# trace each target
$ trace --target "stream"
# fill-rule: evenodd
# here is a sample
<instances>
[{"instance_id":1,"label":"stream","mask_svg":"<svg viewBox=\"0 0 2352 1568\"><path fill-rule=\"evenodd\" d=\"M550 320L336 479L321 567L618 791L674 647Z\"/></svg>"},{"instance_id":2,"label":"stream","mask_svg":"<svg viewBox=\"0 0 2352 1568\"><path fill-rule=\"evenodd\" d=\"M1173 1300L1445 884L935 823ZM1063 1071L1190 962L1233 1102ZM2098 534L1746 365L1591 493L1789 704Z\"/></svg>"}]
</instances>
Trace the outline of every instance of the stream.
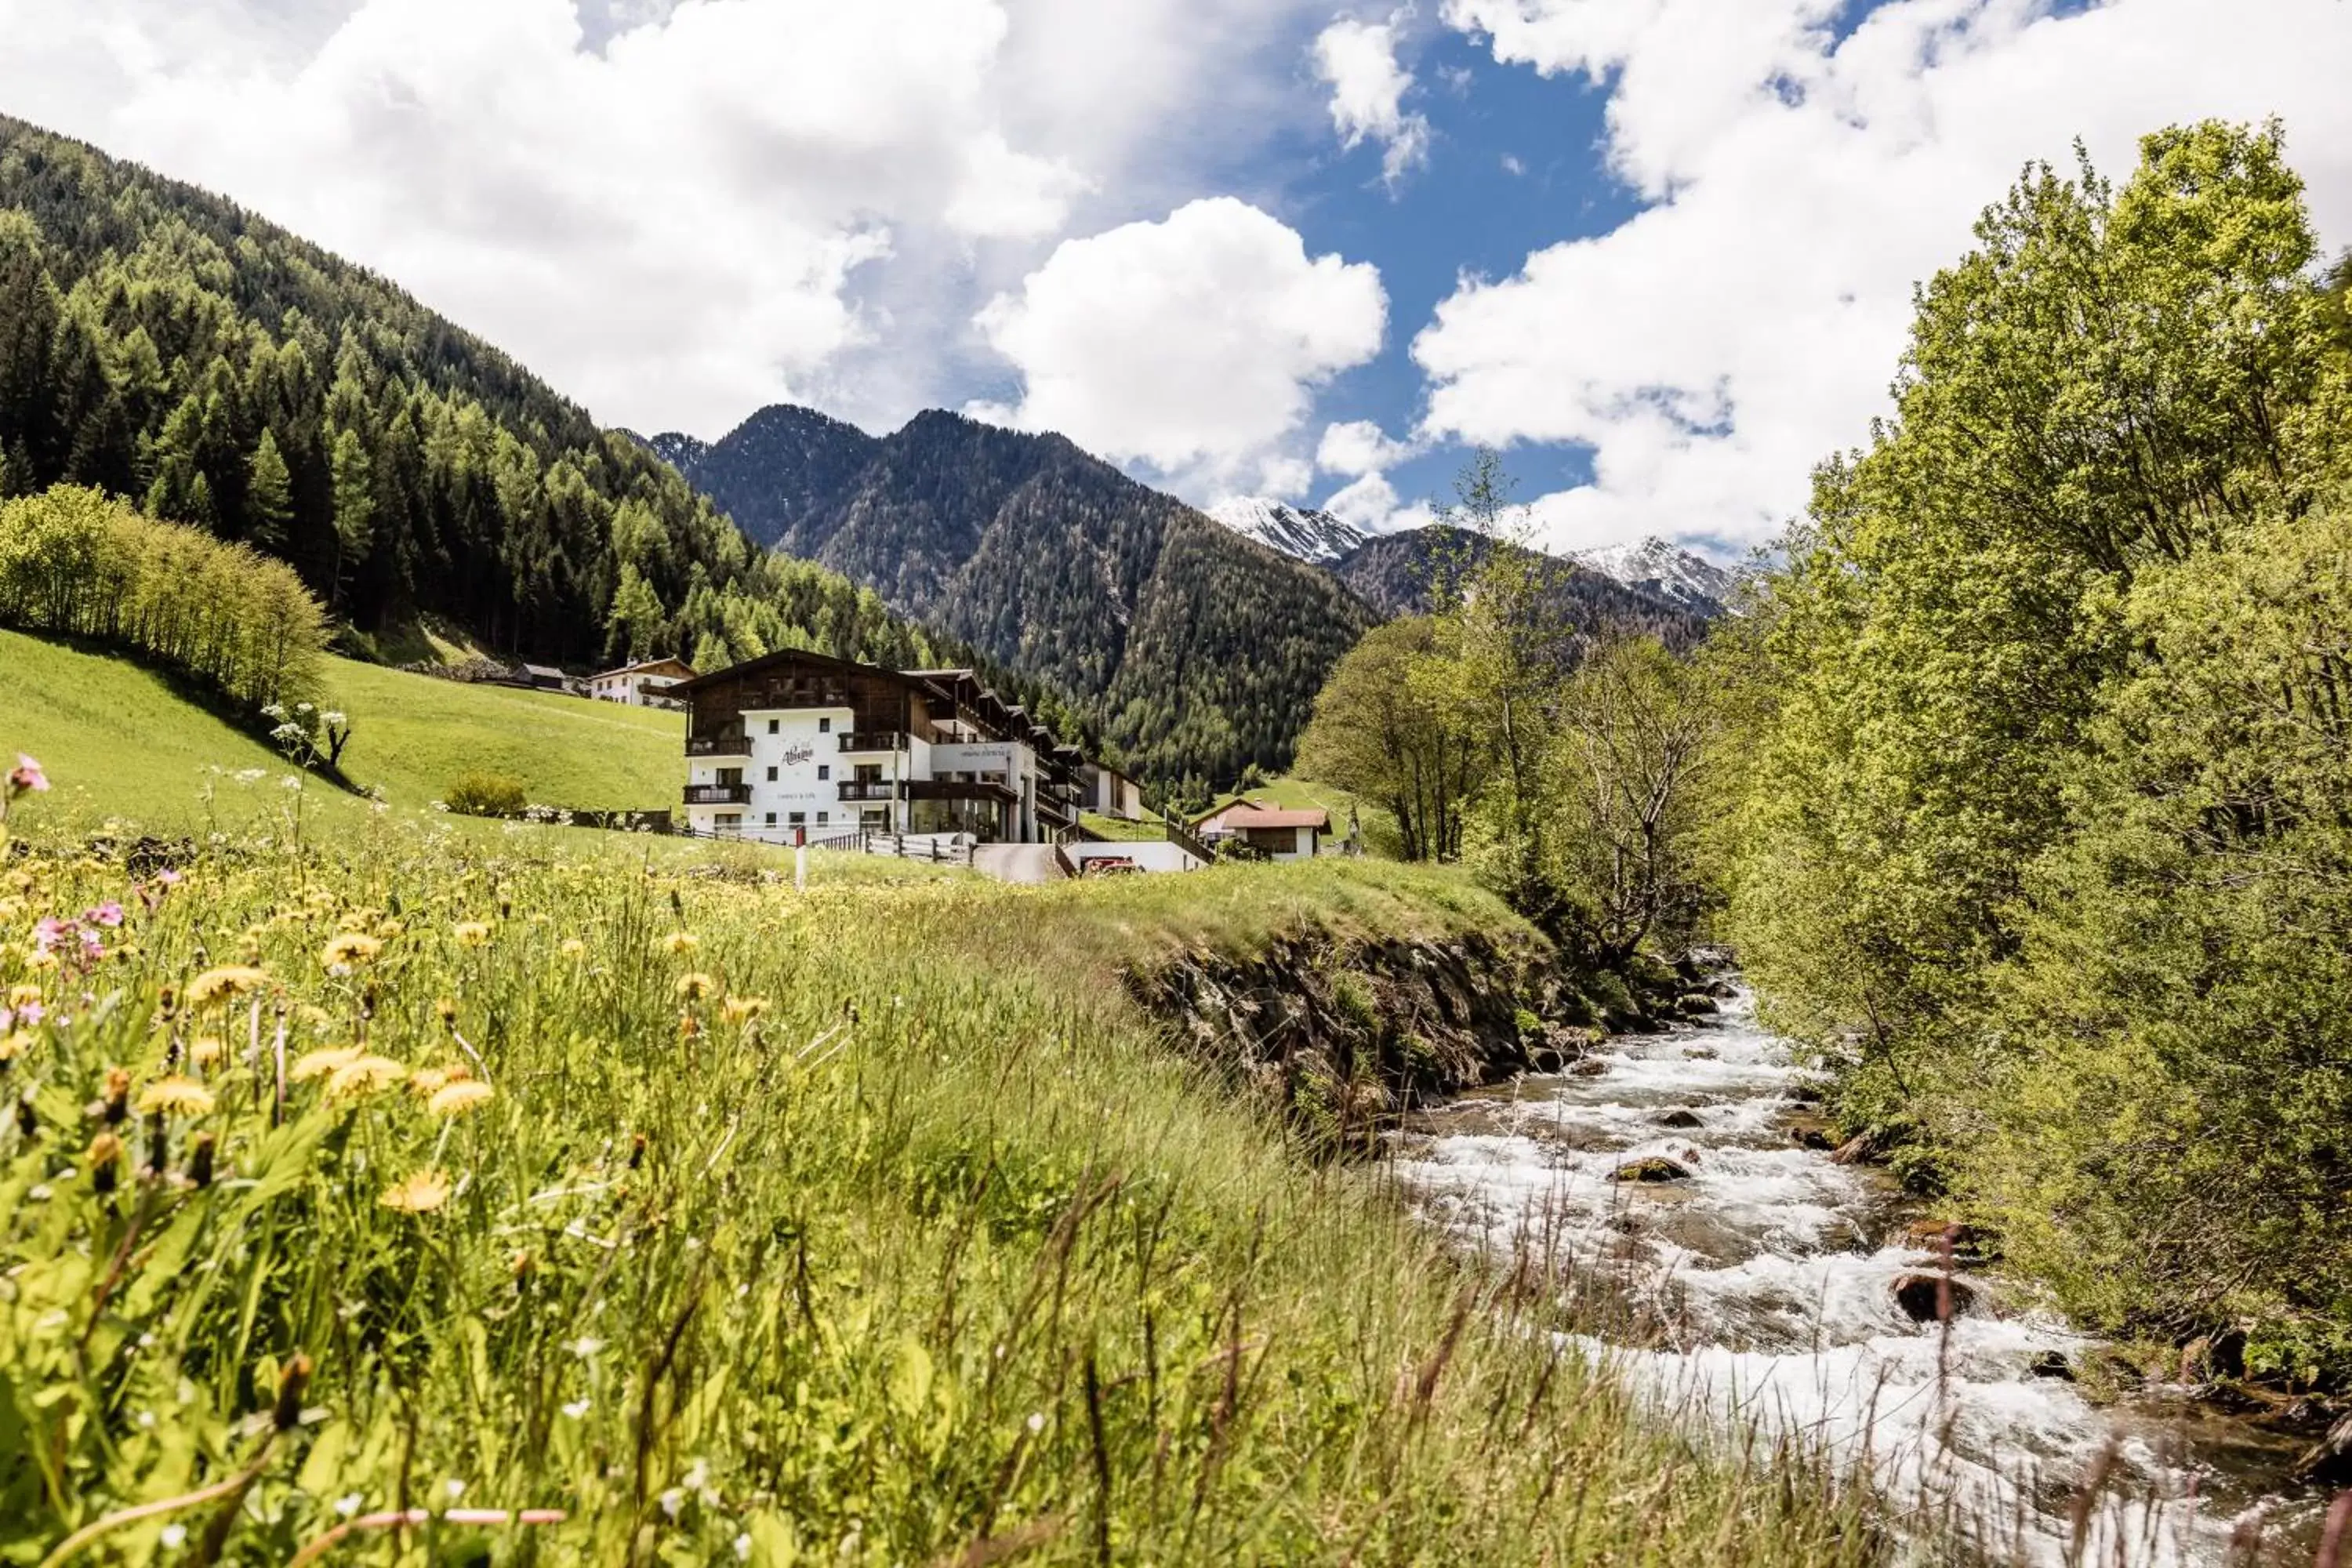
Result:
<instances>
[{"instance_id":1,"label":"stream","mask_svg":"<svg viewBox=\"0 0 2352 1568\"><path fill-rule=\"evenodd\" d=\"M1801 1433L1837 1460L1866 1468L1898 1516L1948 1521L1991 1562L2133 1563L2313 1563L2326 1499L2285 1479L2305 1440L2220 1413L2175 1389L2149 1388L2103 1405L2057 1371L2099 1354L2100 1343L2013 1300L2000 1281L1945 1257L1941 1238L1911 1234L1924 1215L1880 1172L1795 1142L1811 1076L1758 1023L1744 992L1724 1002L1721 1016L1651 1036L1612 1038L1573 1075L1525 1078L1417 1114L1394 1138L1395 1173L1422 1211L1471 1247L1536 1254L1597 1321L1618 1326L1570 1342L1617 1367L1658 1405L1763 1431ZM1672 1160L1687 1176L1642 1184L1615 1179L1630 1162ZM1916 1321L1896 1300L1906 1277L1928 1321ZM1935 1321L1939 1288L1963 1305L1945 1322ZM2085 1511L2085 1477L2102 1478Z\"/></svg>"}]
</instances>

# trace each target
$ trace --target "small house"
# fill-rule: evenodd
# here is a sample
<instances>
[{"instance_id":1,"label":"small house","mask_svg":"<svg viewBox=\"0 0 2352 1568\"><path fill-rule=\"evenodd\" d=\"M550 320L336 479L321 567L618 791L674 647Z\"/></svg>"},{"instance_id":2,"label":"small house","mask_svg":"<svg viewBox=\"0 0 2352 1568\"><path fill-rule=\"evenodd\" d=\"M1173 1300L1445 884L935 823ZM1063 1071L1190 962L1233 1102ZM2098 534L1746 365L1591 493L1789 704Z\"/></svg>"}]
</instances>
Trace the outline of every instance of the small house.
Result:
<instances>
[{"instance_id":1,"label":"small house","mask_svg":"<svg viewBox=\"0 0 2352 1568\"><path fill-rule=\"evenodd\" d=\"M635 706L683 710L687 704L670 689L696 678L697 671L684 661L671 657L635 663L600 673L589 679L589 694L593 699Z\"/></svg>"},{"instance_id":2,"label":"small house","mask_svg":"<svg viewBox=\"0 0 2352 1568\"><path fill-rule=\"evenodd\" d=\"M1309 859L1319 854L1319 839L1331 831L1328 813L1319 808L1290 808L1244 800L1224 803L1193 821L1193 831L1202 841L1214 847L1236 840L1247 843L1275 860Z\"/></svg>"}]
</instances>

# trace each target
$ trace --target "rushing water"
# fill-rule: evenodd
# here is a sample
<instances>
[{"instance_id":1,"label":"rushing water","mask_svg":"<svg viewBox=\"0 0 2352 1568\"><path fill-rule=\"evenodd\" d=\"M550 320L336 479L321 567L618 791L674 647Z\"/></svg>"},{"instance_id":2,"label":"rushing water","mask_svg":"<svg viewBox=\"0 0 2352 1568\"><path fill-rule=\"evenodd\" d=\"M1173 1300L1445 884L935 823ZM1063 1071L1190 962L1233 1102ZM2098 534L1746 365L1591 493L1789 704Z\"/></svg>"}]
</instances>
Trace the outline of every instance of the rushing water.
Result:
<instances>
[{"instance_id":1,"label":"rushing water","mask_svg":"<svg viewBox=\"0 0 2352 1568\"><path fill-rule=\"evenodd\" d=\"M2081 1360L2099 1348L1908 1234L1916 1218L1882 1174L1793 1142L1809 1080L1780 1043L1758 1026L1745 995L1727 1002L1720 1020L1615 1042L1582 1075L1524 1079L1423 1114L1397 1139L1397 1173L1432 1216L1474 1246L1540 1254L1614 1331L1575 1342L1617 1365L1662 1403L1807 1436L1834 1457L1867 1466L1894 1506L1958 1522L1994 1560L2105 1563L2221 1563L2259 1528L2266 1561L2310 1563L2322 1501L2284 1482L2298 1442L2158 1390L2103 1406L2051 1370L2055 1356ZM1896 1302L1898 1279L1948 1270L1969 1306L1944 1323L1914 1321ZM1614 1179L1629 1161L1672 1159L1688 1177L1646 1184Z\"/></svg>"}]
</instances>

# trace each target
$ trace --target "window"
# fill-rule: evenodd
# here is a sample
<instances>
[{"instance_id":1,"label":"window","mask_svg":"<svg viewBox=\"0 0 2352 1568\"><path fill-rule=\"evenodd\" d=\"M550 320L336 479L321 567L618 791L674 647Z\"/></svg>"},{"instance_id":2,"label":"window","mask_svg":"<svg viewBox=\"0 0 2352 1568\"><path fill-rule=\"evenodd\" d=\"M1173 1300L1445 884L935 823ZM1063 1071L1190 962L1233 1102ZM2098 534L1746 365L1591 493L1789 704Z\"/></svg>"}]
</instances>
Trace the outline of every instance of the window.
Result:
<instances>
[{"instance_id":1,"label":"window","mask_svg":"<svg viewBox=\"0 0 2352 1568\"><path fill-rule=\"evenodd\" d=\"M776 823L776 814L772 812L765 813L765 826L773 826Z\"/></svg>"},{"instance_id":2,"label":"window","mask_svg":"<svg viewBox=\"0 0 2352 1568\"><path fill-rule=\"evenodd\" d=\"M779 733L780 726L780 721L773 719L767 721L767 732L772 735Z\"/></svg>"},{"instance_id":3,"label":"window","mask_svg":"<svg viewBox=\"0 0 2352 1568\"><path fill-rule=\"evenodd\" d=\"M829 764L820 764L817 769L817 777L820 782L827 782L830 778L830 771Z\"/></svg>"},{"instance_id":4,"label":"window","mask_svg":"<svg viewBox=\"0 0 2352 1568\"><path fill-rule=\"evenodd\" d=\"M831 733L831 719L827 717L820 717L818 721L818 729L820 733Z\"/></svg>"},{"instance_id":5,"label":"window","mask_svg":"<svg viewBox=\"0 0 2352 1568\"><path fill-rule=\"evenodd\" d=\"M829 812L821 810L817 813L816 821L819 826L828 825L829 819Z\"/></svg>"},{"instance_id":6,"label":"window","mask_svg":"<svg viewBox=\"0 0 2352 1568\"><path fill-rule=\"evenodd\" d=\"M770 765L766 771L766 782L778 782L778 770L777 766Z\"/></svg>"},{"instance_id":7,"label":"window","mask_svg":"<svg viewBox=\"0 0 2352 1568\"><path fill-rule=\"evenodd\" d=\"M805 824L805 812L790 812L789 822L792 826L800 826Z\"/></svg>"}]
</instances>

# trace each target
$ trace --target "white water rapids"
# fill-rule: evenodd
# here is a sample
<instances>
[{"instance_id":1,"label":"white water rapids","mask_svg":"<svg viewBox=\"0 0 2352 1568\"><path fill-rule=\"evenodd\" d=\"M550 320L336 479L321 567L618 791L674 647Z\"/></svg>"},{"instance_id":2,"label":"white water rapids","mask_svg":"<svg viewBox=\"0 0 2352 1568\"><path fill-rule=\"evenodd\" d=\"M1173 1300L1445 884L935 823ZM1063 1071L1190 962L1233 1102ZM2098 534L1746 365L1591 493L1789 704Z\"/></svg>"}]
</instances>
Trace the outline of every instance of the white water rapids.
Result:
<instances>
[{"instance_id":1,"label":"white water rapids","mask_svg":"<svg viewBox=\"0 0 2352 1568\"><path fill-rule=\"evenodd\" d=\"M1937 1252L1905 1235L1909 1213L1885 1176L1791 1142L1808 1075L1757 1022L1744 994L1714 1021L1607 1043L1596 1074L1525 1079L1420 1115L1397 1138L1395 1173L1428 1215L1474 1247L1535 1253L1621 1331L1574 1342L1615 1365L1663 1405L1811 1441L1834 1459L1867 1469L1892 1508L1917 1518L1949 1521L1993 1562L2221 1564L2259 1530L2265 1561L2310 1563L2320 1503L2311 1494L2275 1491L2296 1449L2294 1440L2157 1393L2102 1406L2063 1378L2034 1374L2036 1358L2095 1354L2098 1346L1963 1268L1954 1276L1976 1300L1946 1324L1915 1322L1895 1302L1895 1279L1946 1268ZM1651 1155L1676 1161L1689 1179L1646 1184L1613 1180L1620 1166ZM1662 1125L1676 1110L1694 1114L1697 1126Z\"/></svg>"}]
</instances>

